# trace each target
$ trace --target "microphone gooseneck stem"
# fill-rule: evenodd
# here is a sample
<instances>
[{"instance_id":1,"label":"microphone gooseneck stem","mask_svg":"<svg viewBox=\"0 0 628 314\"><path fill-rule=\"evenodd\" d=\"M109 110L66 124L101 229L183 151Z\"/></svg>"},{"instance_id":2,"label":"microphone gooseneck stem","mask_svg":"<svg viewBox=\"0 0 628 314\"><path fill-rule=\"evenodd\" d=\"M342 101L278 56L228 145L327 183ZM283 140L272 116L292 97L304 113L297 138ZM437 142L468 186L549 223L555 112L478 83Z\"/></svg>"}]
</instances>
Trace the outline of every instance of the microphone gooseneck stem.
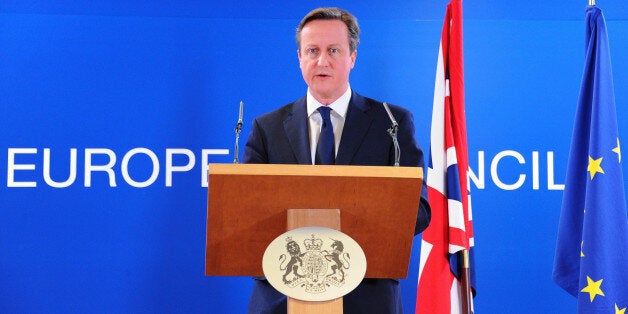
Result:
<instances>
[{"instance_id":1,"label":"microphone gooseneck stem","mask_svg":"<svg viewBox=\"0 0 628 314\"><path fill-rule=\"evenodd\" d=\"M395 157L394 166L397 167L401 164L399 164L400 158L400 152L401 154L400 148L397 137L398 130L399 126L394 117L387 103L383 101L383 105L391 121L391 127L387 130L391 137L392 138L395 152Z\"/></svg>"},{"instance_id":2,"label":"microphone gooseneck stem","mask_svg":"<svg viewBox=\"0 0 628 314\"><path fill-rule=\"evenodd\" d=\"M242 127L243 121L242 123L243 113L243 103L241 100L239 110L239 117L234 130L236 135L235 140L234 154L234 158L233 162L234 164L238 164L239 162L238 158L239 154L239 139Z\"/></svg>"},{"instance_id":3,"label":"microphone gooseneck stem","mask_svg":"<svg viewBox=\"0 0 628 314\"><path fill-rule=\"evenodd\" d=\"M239 145L240 129L236 127L235 133L236 133L235 143L234 154L234 158L233 162L234 164L238 164L239 162L238 158L239 150Z\"/></svg>"},{"instance_id":4,"label":"microphone gooseneck stem","mask_svg":"<svg viewBox=\"0 0 628 314\"><path fill-rule=\"evenodd\" d=\"M395 152L395 160L394 165L395 167L399 167L400 155L400 149L397 137L398 126L397 125L395 126L391 126L388 130L389 133L392 138L394 146Z\"/></svg>"}]
</instances>

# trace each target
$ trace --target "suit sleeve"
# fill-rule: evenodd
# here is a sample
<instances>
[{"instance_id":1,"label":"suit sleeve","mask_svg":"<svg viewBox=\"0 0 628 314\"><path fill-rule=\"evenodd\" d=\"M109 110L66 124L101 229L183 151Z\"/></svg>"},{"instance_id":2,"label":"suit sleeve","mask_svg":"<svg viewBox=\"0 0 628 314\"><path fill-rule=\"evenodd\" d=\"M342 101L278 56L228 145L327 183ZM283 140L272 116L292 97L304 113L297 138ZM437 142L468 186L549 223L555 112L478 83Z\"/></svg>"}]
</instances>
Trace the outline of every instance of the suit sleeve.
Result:
<instances>
[{"instance_id":1,"label":"suit sleeve","mask_svg":"<svg viewBox=\"0 0 628 314\"><path fill-rule=\"evenodd\" d=\"M265 139L263 130L260 126L258 119L254 119L252 123L251 131L245 145L244 150L242 161L243 163L264 164L269 163L268 158L268 154L266 151Z\"/></svg>"},{"instance_id":2,"label":"suit sleeve","mask_svg":"<svg viewBox=\"0 0 628 314\"><path fill-rule=\"evenodd\" d=\"M398 121L399 125L398 138L401 152L400 159L400 166L410 166L421 167L423 170L425 179L425 169L424 154L414 136L415 130L412 113L404 110L405 112ZM415 227L415 235L420 233L428 227L431 219L431 210L428 199L428 192L426 182L424 179L421 194L420 204Z\"/></svg>"}]
</instances>

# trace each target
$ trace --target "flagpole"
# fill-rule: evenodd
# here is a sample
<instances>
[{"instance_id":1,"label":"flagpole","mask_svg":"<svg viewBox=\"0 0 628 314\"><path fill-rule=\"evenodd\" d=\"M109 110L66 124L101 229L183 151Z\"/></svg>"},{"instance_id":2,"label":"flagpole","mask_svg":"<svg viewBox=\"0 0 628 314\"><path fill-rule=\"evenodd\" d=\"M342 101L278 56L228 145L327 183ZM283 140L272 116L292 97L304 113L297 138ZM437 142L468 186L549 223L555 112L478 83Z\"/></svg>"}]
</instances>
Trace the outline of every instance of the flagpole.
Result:
<instances>
[{"instance_id":1,"label":"flagpole","mask_svg":"<svg viewBox=\"0 0 628 314\"><path fill-rule=\"evenodd\" d=\"M470 272L469 251L465 249L460 252L461 255L460 268L462 300L462 313L469 314L473 313L471 304L472 300L471 287Z\"/></svg>"}]
</instances>

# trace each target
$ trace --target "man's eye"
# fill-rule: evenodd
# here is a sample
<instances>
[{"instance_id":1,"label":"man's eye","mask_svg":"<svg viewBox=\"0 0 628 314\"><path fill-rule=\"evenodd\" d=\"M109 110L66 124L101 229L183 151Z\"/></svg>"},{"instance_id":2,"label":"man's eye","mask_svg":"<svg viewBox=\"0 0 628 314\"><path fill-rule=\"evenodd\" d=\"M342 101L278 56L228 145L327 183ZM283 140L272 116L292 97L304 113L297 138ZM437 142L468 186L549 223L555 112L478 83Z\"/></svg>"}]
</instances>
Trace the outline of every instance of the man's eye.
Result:
<instances>
[{"instance_id":1,"label":"man's eye","mask_svg":"<svg viewBox=\"0 0 628 314\"><path fill-rule=\"evenodd\" d=\"M308 48L307 51L308 54L312 55L316 55L318 53L318 49L314 48Z\"/></svg>"},{"instance_id":2,"label":"man's eye","mask_svg":"<svg viewBox=\"0 0 628 314\"><path fill-rule=\"evenodd\" d=\"M339 49L337 48L331 48L329 51L330 54L337 54L339 53Z\"/></svg>"}]
</instances>

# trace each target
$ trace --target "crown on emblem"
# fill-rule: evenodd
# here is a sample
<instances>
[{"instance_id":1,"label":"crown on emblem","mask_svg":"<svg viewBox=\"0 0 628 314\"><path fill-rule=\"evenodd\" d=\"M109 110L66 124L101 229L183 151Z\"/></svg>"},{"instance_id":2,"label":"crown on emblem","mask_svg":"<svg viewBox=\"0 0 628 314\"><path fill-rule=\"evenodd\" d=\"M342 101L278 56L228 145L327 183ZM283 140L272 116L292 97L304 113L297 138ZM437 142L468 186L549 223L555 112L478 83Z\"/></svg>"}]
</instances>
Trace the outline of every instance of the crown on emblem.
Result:
<instances>
[{"instance_id":1,"label":"crown on emblem","mask_svg":"<svg viewBox=\"0 0 628 314\"><path fill-rule=\"evenodd\" d=\"M322 247L323 243L322 239L318 238L317 237L316 239L314 234L312 234L311 239L306 239L305 238L304 243L306 250L310 251L311 250L316 250L320 251L320 250Z\"/></svg>"}]
</instances>

